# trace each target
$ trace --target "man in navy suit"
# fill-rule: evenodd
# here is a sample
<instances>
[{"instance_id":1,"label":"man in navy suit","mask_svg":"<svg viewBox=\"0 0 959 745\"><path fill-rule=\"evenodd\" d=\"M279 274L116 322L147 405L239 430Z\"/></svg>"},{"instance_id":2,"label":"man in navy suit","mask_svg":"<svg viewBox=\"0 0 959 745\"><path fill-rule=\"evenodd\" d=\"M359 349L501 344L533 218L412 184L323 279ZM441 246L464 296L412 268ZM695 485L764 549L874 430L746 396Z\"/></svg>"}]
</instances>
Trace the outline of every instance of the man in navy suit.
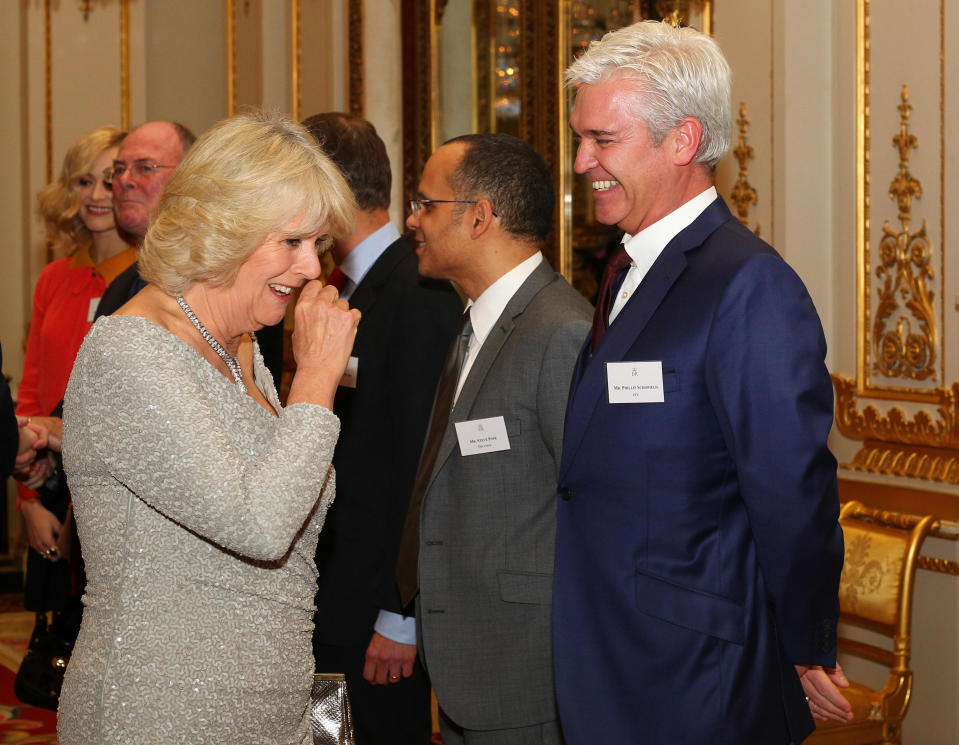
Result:
<instances>
[{"instance_id":1,"label":"man in navy suit","mask_svg":"<svg viewBox=\"0 0 959 745\"><path fill-rule=\"evenodd\" d=\"M606 271L591 334L577 361L569 398L559 484L553 619L555 674L561 720L568 745L610 743L743 745L800 743L813 730L813 716L848 719L852 712L836 687L848 684L834 661L838 587L843 558L835 463L826 443L832 419L832 389L824 360L825 342L817 313L801 281L777 253L734 219L713 186L713 169L728 148L730 139L729 66L715 42L695 30L646 21L610 34L592 45L567 71L567 83L577 89L570 125L580 140L574 167L592 180L596 218L627 233Z\"/></svg>"}]
</instances>

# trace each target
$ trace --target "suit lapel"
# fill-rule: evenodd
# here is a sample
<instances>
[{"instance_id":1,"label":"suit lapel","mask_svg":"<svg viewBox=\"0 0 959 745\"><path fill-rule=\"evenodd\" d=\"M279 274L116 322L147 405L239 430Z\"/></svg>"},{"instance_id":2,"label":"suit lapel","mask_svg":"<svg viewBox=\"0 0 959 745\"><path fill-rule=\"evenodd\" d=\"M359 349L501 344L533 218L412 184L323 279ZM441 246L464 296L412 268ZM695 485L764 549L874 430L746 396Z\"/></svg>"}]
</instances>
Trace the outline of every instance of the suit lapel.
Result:
<instances>
[{"instance_id":1,"label":"suit lapel","mask_svg":"<svg viewBox=\"0 0 959 745\"><path fill-rule=\"evenodd\" d=\"M568 403L564 446L560 474L564 475L581 443L589 419L596 410L598 400L606 391L606 362L623 360L628 350L635 342L688 264L686 253L702 245L710 234L732 217L722 198L716 198L694 222L674 237L666 246L636 290L602 338L594 354L590 358L588 338L577 362Z\"/></svg>"},{"instance_id":2,"label":"suit lapel","mask_svg":"<svg viewBox=\"0 0 959 745\"><path fill-rule=\"evenodd\" d=\"M511 335L515 326L515 319L521 315L535 296L556 277L548 262L544 260L525 281L509 301L501 315L491 329L470 369L450 416L450 424L445 432L431 477L431 482L435 478L457 443L454 422L467 420L475 402L482 389L493 363Z\"/></svg>"},{"instance_id":3,"label":"suit lapel","mask_svg":"<svg viewBox=\"0 0 959 745\"><path fill-rule=\"evenodd\" d=\"M358 285L351 296L349 301L350 307L358 309L362 313L367 313L375 304L381 289L385 286L394 270L403 258L406 246L406 240L401 237L388 246L384 252L380 255Z\"/></svg>"}]
</instances>

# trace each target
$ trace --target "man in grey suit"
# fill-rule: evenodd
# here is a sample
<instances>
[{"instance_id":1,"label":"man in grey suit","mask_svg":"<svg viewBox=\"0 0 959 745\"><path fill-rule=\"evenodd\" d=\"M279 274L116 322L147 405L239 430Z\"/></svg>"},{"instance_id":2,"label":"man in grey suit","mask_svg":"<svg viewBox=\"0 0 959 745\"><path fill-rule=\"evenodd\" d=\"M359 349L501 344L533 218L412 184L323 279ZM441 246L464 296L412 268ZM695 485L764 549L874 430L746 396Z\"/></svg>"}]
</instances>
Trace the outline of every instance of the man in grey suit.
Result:
<instances>
[{"instance_id":1,"label":"man in grey suit","mask_svg":"<svg viewBox=\"0 0 959 745\"><path fill-rule=\"evenodd\" d=\"M443 745L539 745L562 742L554 703L550 623L557 477L562 445L564 414L572 367L593 316L589 304L548 266L539 249L552 225L554 201L552 180L544 162L528 144L506 134L482 134L455 138L437 150L426 164L407 224L416 234L420 274L453 280L470 300L464 321L469 321L453 345L439 385L401 543L397 576L403 603L408 606L415 595L418 647L439 701Z\"/></svg>"}]
</instances>

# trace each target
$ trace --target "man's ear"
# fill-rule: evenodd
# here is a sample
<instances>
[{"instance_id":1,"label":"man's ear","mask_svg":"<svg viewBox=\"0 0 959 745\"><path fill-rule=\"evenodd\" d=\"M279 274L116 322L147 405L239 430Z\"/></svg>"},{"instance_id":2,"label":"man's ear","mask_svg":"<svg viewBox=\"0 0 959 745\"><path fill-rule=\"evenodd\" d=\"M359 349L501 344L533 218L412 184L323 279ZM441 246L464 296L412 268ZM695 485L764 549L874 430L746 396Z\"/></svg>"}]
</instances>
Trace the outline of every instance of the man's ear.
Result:
<instances>
[{"instance_id":1,"label":"man's ear","mask_svg":"<svg viewBox=\"0 0 959 745\"><path fill-rule=\"evenodd\" d=\"M473 221L471 231L471 237L475 239L481 236L491 227L494 217L491 204L488 199L479 199L473 207Z\"/></svg>"},{"instance_id":2,"label":"man's ear","mask_svg":"<svg viewBox=\"0 0 959 745\"><path fill-rule=\"evenodd\" d=\"M702 125L698 120L692 117L685 117L673 131L673 155L675 165L682 166L689 165L694 159L697 153L702 136Z\"/></svg>"}]
</instances>

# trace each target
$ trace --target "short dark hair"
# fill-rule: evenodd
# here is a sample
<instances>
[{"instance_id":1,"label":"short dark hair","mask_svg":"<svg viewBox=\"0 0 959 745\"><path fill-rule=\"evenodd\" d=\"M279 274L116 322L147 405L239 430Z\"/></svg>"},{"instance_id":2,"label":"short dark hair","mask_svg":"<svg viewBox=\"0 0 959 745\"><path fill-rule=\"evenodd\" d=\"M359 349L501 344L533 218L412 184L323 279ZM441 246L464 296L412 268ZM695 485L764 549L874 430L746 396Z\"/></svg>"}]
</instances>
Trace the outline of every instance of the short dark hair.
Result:
<instances>
[{"instance_id":1,"label":"short dark hair","mask_svg":"<svg viewBox=\"0 0 959 745\"><path fill-rule=\"evenodd\" d=\"M456 199L469 200L488 199L506 231L515 236L540 244L552 230L555 198L552 176L546 163L530 144L514 136L501 133L464 134L444 144L463 143L467 149L449 179Z\"/></svg>"},{"instance_id":2,"label":"short dark hair","mask_svg":"<svg viewBox=\"0 0 959 745\"><path fill-rule=\"evenodd\" d=\"M357 116L340 112L327 112L308 117L302 123L316 140L324 152L339 169L350 187L361 210L388 209L390 205L391 187L391 168L385 145L370 122Z\"/></svg>"},{"instance_id":3,"label":"short dark hair","mask_svg":"<svg viewBox=\"0 0 959 745\"><path fill-rule=\"evenodd\" d=\"M190 129L181 123L174 121L170 123L175 130L181 144L182 149L184 153L192 146L196 139L196 137Z\"/></svg>"}]
</instances>

